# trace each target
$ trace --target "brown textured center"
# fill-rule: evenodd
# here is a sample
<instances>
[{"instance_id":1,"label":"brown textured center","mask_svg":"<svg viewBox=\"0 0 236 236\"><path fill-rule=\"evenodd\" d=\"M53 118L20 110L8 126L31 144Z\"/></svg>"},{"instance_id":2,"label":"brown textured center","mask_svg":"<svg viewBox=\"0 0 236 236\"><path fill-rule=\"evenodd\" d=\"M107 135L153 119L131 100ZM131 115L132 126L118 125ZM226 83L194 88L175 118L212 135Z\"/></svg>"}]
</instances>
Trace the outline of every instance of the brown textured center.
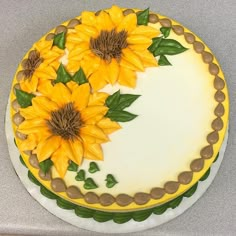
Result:
<instances>
[{"instance_id":1,"label":"brown textured center","mask_svg":"<svg viewBox=\"0 0 236 236\"><path fill-rule=\"evenodd\" d=\"M114 29L110 31L102 30L100 34L97 38L91 38L90 41L90 48L93 53L98 56L104 60L108 62L110 62L112 58L114 58L119 61L121 57L122 51L122 49L127 48L128 44L126 40L128 35L126 31L124 30L118 32Z\"/></svg>"},{"instance_id":2,"label":"brown textured center","mask_svg":"<svg viewBox=\"0 0 236 236\"><path fill-rule=\"evenodd\" d=\"M47 124L51 132L55 135L61 136L63 139L68 140L73 140L79 137L79 131L81 127L83 122L82 123L80 112L75 109L73 105L73 103L68 103L63 107L56 111L52 111L51 114L51 120L47 120Z\"/></svg>"}]
</instances>

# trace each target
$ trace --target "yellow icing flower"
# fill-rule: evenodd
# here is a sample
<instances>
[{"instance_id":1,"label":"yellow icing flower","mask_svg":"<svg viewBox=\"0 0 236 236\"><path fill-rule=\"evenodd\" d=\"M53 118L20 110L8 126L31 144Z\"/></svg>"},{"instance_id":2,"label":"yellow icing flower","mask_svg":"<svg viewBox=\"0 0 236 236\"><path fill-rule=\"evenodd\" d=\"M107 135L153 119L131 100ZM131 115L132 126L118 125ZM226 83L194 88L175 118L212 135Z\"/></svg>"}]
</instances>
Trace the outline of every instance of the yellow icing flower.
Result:
<instances>
[{"instance_id":1,"label":"yellow icing flower","mask_svg":"<svg viewBox=\"0 0 236 236\"><path fill-rule=\"evenodd\" d=\"M53 41L47 41L43 39L33 45L34 50L30 51L27 59L23 60L22 65L22 69L21 73L23 78L20 81L20 85L21 89L29 93L36 92L39 81L42 80L42 81L55 79L56 75L56 71L60 64L59 60L62 56L64 54L64 50L59 49L57 46L53 46Z\"/></svg>"},{"instance_id":2,"label":"yellow icing flower","mask_svg":"<svg viewBox=\"0 0 236 236\"><path fill-rule=\"evenodd\" d=\"M157 66L157 62L153 55L146 49L152 44L152 38L156 37L159 33L159 31L151 26L137 25L137 17L135 13L124 16L122 11L118 6L113 6L110 10L102 11L97 15L92 12L83 12L81 16L82 24L77 25L74 30L70 31L67 35L66 46L69 50L67 70L73 73L78 70L79 67L82 66L86 74L93 89L96 91L102 88L107 84L114 84L117 82L122 85L134 88L136 85L136 71L144 71L145 67Z\"/></svg>"},{"instance_id":3,"label":"yellow icing flower","mask_svg":"<svg viewBox=\"0 0 236 236\"><path fill-rule=\"evenodd\" d=\"M32 99L32 106L20 109L20 114L26 119L18 126L18 131L27 135L27 139L23 140L19 145L20 151L30 150L37 155L39 162L42 162L50 157L60 177L64 177L67 170L69 160L81 165L83 158L94 160L103 160L103 156L101 144L109 141L108 135L120 128L119 124L110 120L109 118L104 117L109 109L104 105L108 94L100 92L90 93L90 87L89 83L79 85L71 80L67 85L60 83L53 85L47 82L47 92L41 96L37 96Z\"/></svg>"}]
</instances>

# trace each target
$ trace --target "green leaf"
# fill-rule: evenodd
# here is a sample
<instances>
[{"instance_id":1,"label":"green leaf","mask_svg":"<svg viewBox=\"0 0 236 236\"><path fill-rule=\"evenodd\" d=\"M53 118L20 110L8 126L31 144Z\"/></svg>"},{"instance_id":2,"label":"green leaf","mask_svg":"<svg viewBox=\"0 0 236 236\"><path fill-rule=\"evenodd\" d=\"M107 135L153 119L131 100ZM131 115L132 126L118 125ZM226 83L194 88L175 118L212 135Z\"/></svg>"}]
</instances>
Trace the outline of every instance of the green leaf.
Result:
<instances>
[{"instance_id":1,"label":"green leaf","mask_svg":"<svg viewBox=\"0 0 236 236\"><path fill-rule=\"evenodd\" d=\"M158 47L163 38L161 37L157 37L152 39L152 43L149 47L148 50L153 53Z\"/></svg>"},{"instance_id":2,"label":"green leaf","mask_svg":"<svg viewBox=\"0 0 236 236\"><path fill-rule=\"evenodd\" d=\"M73 75L72 80L80 85L85 84L83 83L88 83L88 81L82 68L81 68Z\"/></svg>"},{"instance_id":3,"label":"green leaf","mask_svg":"<svg viewBox=\"0 0 236 236\"><path fill-rule=\"evenodd\" d=\"M168 204L163 204L163 205L155 207L153 210L153 213L157 215L160 215L164 213L168 208Z\"/></svg>"},{"instance_id":4,"label":"green leaf","mask_svg":"<svg viewBox=\"0 0 236 236\"><path fill-rule=\"evenodd\" d=\"M58 48L62 49L65 49L65 32L62 32L54 36L53 43L54 46L55 44Z\"/></svg>"},{"instance_id":5,"label":"green leaf","mask_svg":"<svg viewBox=\"0 0 236 236\"><path fill-rule=\"evenodd\" d=\"M115 110L123 110L125 108L130 106L137 98L141 96L142 95L126 94L121 94L120 97L118 105L115 108Z\"/></svg>"},{"instance_id":6,"label":"green leaf","mask_svg":"<svg viewBox=\"0 0 236 236\"><path fill-rule=\"evenodd\" d=\"M176 55L181 53L187 50L187 48L181 48L166 46L161 46L159 47L155 50L153 54L155 57L161 55Z\"/></svg>"},{"instance_id":7,"label":"green leaf","mask_svg":"<svg viewBox=\"0 0 236 236\"><path fill-rule=\"evenodd\" d=\"M137 115L130 113L126 111L113 110L109 110L105 116L109 118L113 121L121 122L125 122L130 121L137 117Z\"/></svg>"},{"instance_id":8,"label":"green leaf","mask_svg":"<svg viewBox=\"0 0 236 236\"><path fill-rule=\"evenodd\" d=\"M187 50L186 48L182 46L179 42L173 39L162 39L159 45L161 47L172 47L181 49L185 49Z\"/></svg>"},{"instance_id":9,"label":"green leaf","mask_svg":"<svg viewBox=\"0 0 236 236\"><path fill-rule=\"evenodd\" d=\"M160 57L158 61L158 64L161 66L171 65L171 64L168 60L166 56L162 55L160 55Z\"/></svg>"},{"instance_id":10,"label":"green leaf","mask_svg":"<svg viewBox=\"0 0 236 236\"><path fill-rule=\"evenodd\" d=\"M113 213L111 212L105 212L99 211L95 211L95 213L93 215L93 219L97 221L98 222L106 222L112 219Z\"/></svg>"},{"instance_id":11,"label":"green leaf","mask_svg":"<svg viewBox=\"0 0 236 236\"><path fill-rule=\"evenodd\" d=\"M50 169L53 164L54 163L50 160L52 159L48 159L39 163L39 166L43 173L46 174Z\"/></svg>"},{"instance_id":12,"label":"green leaf","mask_svg":"<svg viewBox=\"0 0 236 236\"><path fill-rule=\"evenodd\" d=\"M87 178L84 183L83 187L86 189L95 189L99 187L97 185L92 178Z\"/></svg>"},{"instance_id":13,"label":"green leaf","mask_svg":"<svg viewBox=\"0 0 236 236\"><path fill-rule=\"evenodd\" d=\"M17 146L16 139L14 137L14 143L17 148Z\"/></svg>"},{"instance_id":14,"label":"green leaf","mask_svg":"<svg viewBox=\"0 0 236 236\"><path fill-rule=\"evenodd\" d=\"M200 179L200 181L203 181L207 179L210 173L210 167L206 172Z\"/></svg>"},{"instance_id":15,"label":"green leaf","mask_svg":"<svg viewBox=\"0 0 236 236\"><path fill-rule=\"evenodd\" d=\"M180 196L173 200L168 203L170 204L168 204L170 208L174 209L175 207L176 209L177 205L178 207L181 202L183 198L182 194L181 196Z\"/></svg>"},{"instance_id":16,"label":"green leaf","mask_svg":"<svg viewBox=\"0 0 236 236\"><path fill-rule=\"evenodd\" d=\"M188 197L188 198L192 196L195 192L196 191L198 186L198 182L194 185L187 191L183 194L184 197Z\"/></svg>"},{"instance_id":17,"label":"green leaf","mask_svg":"<svg viewBox=\"0 0 236 236\"><path fill-rule=\"evenodd\" d=\"M85 218L92 218L95 211L95 210L90 209L79 206L78 205L75 209L75 214L80 217Z\"/></svg>"},{"instance_id":18,"label":"green leaf","mask_svg":"<svg viewBox=\"0 0 236 236\"><path fill-rule=\"evenodd\" d=\"M160 30L164 37L167 38L169 36L171 29L171 27L161 27Z\"/></svg>"},{"instance_id":19,"label":"green leaf","mask_svg":"<svg viewBox=\"0 0 236 236\"><path fill-rule=\"evenodd\" d=\"M85 179L85 171L84 170L80 170L77 174L75 178L77 181L84 181Z\"/></svg>"},{"instance_id":20,"label":"green leaf","mask_svg":"<svg viewBox=\"0 0 236 236\"><path fill-rule=\"evenodd\" d=\"M59 197L58 196L56 203L57 201L57 205L61 208L63 209L70 210L75 209L76 205L63 199Z\"/></svg>"},{"instance_id":21,"label":"green leaf","mask_svg":"<svg viewBox=\"0 0 236 236\"><path fill-rule=\"evenodd\" d=\"M25 108L32 105L32 100L35 96L35 95L28 93L18 89L15 89L16 93L16 97L17 101L22 108Z\"/></svg>"},{"instance_id":22,"label":"green leaf","mask_svg":"<svg viewBox=\"0 0 236 236\"><path fill-rule=\"evenodd\" d=\"M107 97L106 101L105 102L106 106L110 108L110 109L114 109L119 103L120 97L120 90L118 90L118 91L111 95Z\"/></svg>"},{"instance_id":23,"label":"green leaf","mask_svg":"<svg viewBox=\"0 0 236 236\"><path fill-rule=\"evenodd\" d=\"M94 162L91 162L89 166L89 170L87 170L91 173L94 173L101 170L99 169L98 165Z\"/></svg>"},{"instance_id":24,"label":"green leaf","mask_svg":"<svg viewBox=\"0 0 236 236\"><path fill-rule=\"evenodd\" d=\"M124 213L114 213L113 217L113 221L118 224L122 224L127 222L132 219L132 213L128 212Z\"/></svg>"},{"instance_id":25,"label":"green leaf","mask_svg":"<svg viewBox=\"0 0 236 236\"><path fill-rule=\"evenodd\" d=\"M41 194L50 199L57 199L58 197L58 196L47 189L46 187L42 186L41 185L40 190Z\"/></svg>"},{"instance_id":26,"label":"green leaf","mask_svg":"<svg viewBox=\"0 0 236 236\"><path fill-rule=\"evenodd\" d=\"M149 8L148 8L143 11L138 13L137 16L137 24L140 25L147 25L149 21Z\"/></svg>"},{"instance_id":27,"label":"green leaf","mask_svg":"<svg viewBox=\"0 0 236 236\"><path fill-rule=\"evenodd\" d=\"M66 83L70 81L71 81L72 78L70 74L67 72L62 63L61 63L57 71L57 77L55 81L54 79L54 83L58 83L60 82L65 84ZM62 95L63 97L63 94Z\"/></svg>"},{"instance_id":28,"label":"green leaf","mask_svg":"<svg viewBox=\"0 0 236 236\"><path fill-rule=\"evenodd\" d=\"M107 188L111 188L118 183L116 179L115 179L113 175L109 174L108 174L105 180L106 182L106 186Z\"/></svg>"},{"instance_id":29,"label":"green leaf","mask_svg":"<svg viewBox=\"0 0 236 236\"><path fill-rule=\"evenodd\" d=\"M28 173L28 177L32 183L37 184L35 185L41 186L41 184L34 176L29 170Z\"/></svg>"},{"instance_id":30,"label":"green leaf","mask_svg":"<svg viewBox=\"0 0 236 236\"><path fill-rule=\"evenodd\" d=\"M75 162L71 161L70 162L70 163L67 169L70 171L72 171L76 172L78 168L78 166Z\"/></svg>"},{"instance_id":31,"label":"green leaf","mask_svg":"<svg viewBox=\"0 0 236 236\"><path fill-rule=\"evenodd\" d=\"M149 210L144 210L135 212L133 213L133 217L132 217L135 221L140 222L146 220L152 213L152 209L147 209Z\"/></svg>"},{"instance_id":32,"label":"green leaf","mask_svg":"<svg viewBox=\"0 0 236 236\"><path fill-rule=\"evenodd\" d=\"M218 156L216 156L214 161L212 162L215 163L218 159L219 155L219 151L217 155Z\"/></svg>"},{"instance_id":33,"label":"green leaf","mask_svg":"<svg viewBox=\"0 0 236 236\"><path fill-rule=\"evenodd\" d=\"M19 157L21 164L27 168L27 167L21 155Z\"/></svg>"}]
</instances>

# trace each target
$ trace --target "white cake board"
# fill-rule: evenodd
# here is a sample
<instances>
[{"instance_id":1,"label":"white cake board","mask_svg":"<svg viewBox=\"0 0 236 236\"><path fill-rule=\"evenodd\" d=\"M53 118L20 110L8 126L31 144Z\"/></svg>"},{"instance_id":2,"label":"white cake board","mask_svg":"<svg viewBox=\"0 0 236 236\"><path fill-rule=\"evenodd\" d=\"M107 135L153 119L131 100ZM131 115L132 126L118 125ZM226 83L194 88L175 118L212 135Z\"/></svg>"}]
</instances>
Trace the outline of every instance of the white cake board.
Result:
<instances>
[{"instance_id":1,"label":"white cake board","mask_svg":"<svg viewBox=\"0 0 236 236\"><path fill-rule=\"evenodd\" d=\"M55 200L52 200L45 197L40 193L40 187L31 182L28 177L28 169L24 167L21 163L19 159L20 154L14 143L14 137L11 125L10 116L10 102L8 102L7 111L6 110L5 128L9 152L11 160L17 174L29 193L45 208L50 212L61 219L71 224L80 228L92 231L103 233L124 233L135 232L149 229L157 226L167 222L171 220L180 215L193 205L204 193L213 181L216 175L224 156L225 150L227 145L228 135L228 130L221 148L217 162L212 165L211 169L210 174L206 180L199 183L196 192L189 198L184 197L182 201L178 207L174 209L167 209L166 212L161 215L152 214L149 218L142 222L137 222L133 220L123 224L118 224L111 221L100 223L92 219L87 219L76 216L73 210L65 210L58 207Z\"/></svg>"}]
</instances>

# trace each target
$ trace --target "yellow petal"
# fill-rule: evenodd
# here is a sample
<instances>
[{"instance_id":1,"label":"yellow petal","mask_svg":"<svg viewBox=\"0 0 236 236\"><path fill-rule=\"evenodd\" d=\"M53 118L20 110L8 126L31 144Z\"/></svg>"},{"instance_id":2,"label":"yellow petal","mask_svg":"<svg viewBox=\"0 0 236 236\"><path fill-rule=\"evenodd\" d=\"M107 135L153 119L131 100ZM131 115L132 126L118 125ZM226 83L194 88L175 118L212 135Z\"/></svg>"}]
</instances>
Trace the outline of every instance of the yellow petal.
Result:
<instances>
[{"instance_id":1,"label":"yellow petal","mask_svg":"<svg viewBox=\"0 0 236 236\"><path fill-rule=\"evenodd\" d=\"M132 31L131 35L141 35L151 38L157 37L160 33L160 31L154 28L155 27L141 25L137 27Z\"/></svg>"},{"instance_id":2,"label":"yellow petal","mask_svg":"<svg viewBox=\"0 0 236 236\"><path fill-rule=\"evenodd\" d=\"M79 111L87 107L89 99L90 93L90 87L89 83L86 83L79 86L75 89L73 90L72 94L72 98L71 98L74 103L75 106Z\"/></svg>"},{"instance_id":3,"label":"yellow petal","mask_svg":"<svg viewBox=\"0 0 236 236\"><path fill-rule=\"evenodd\" d=\"M29 93L32 93L36 91L38 83L38 77L33 74L33 76L31 78L27 79L21 81L20 84L21 89Z\"/></svg>"},{"instance_id":4,"label":"yellow petal","mask_svg":"<svg viewBox=\"0 0 236 236\"><path fill-rule=\"evenodd\" d=\"M23 127L22 129L18 128L17 130L22 133L27 135L33 133L37 133L35 134L42 132L46 132L44 131L48 132L46 126L45 128L45 124L44 126L40 126L28 127Z\"/></svg>"},{"instance_id":5,"label":"yellow petal","mask_svg":"<svg viewBox=\"0 0 236 236\"><path fill-rule=\"evenodd\" d=\"M158 66L158 64L156 58L153 56L154 55L147 50L143 50L145 51L135 51L135 55L136 53L141 59L142 57L142 62L145 68L146 67L151 67Z\"/></svg>"},{"instance_id":6,"label":"yellow petal","mask_svg":"<svg viewBox=\"0 0 236 236\"><path fill-rule=\"evenodd\" d=\"M58 173L61 178L64 178L65 175L68 167L68 162L69 160L67 156L63 155L63 153L60 147L56 152L53 153L51 159Z\"/></svg>"},{"instance_id":7,"label":"yellow petal","mask_svg":"<svg viewBox=\"0 0 236 236\"><path fill-rule=\"evenodd\" d=\"M38 87L37 90L43 95L50 96L51 92L53 88L53 86L51 80L47 80L39 79Z\"/></svg>"},{"instance_id":8,"label":"yellow petal","mask_svg":"<svg viewBox=\"0 0 236 236\"><path fill-rule=\"evenodd\" d=\"M107 74L106 72L106 74L108 77L109 82L113 85L114 85L118 78L119 72L119 66L116 60L114 59L112 59L110 63L106 65Z\"/></svg>"},{"instance_id":9,"label":"yellow petal","mask_svg":"<svg viewBox=\"0 0 236 236\"><path fill-rule=\"evenodd\" d=\"M58 84L55 84L52 90L51 95L51 100L55 102L60 106L62 106L71 102L71 95L70 91L65 85L61 83L56 83Z\"/></svg>"},{"instance_id":10,"label":"yellow petal","mask_svg":"<svg viewBox=\"0 0 236 236\"><path fill-rule=\"evenodd\" d=\"M82 23L83 24L93 26L97 25L96 24L96 20L95 13L86 11L84 11L84 13L83 11L81 15Z\"/></svg>"},{"instance_id":11,"label":"yellow petal","mask_svg":"<svg viewBox=\"0 0 236 236\"><path fill-rule=\"evenodd\" d=\"M40 56L41 55L41 51L44 49L50 49L52 47L53 41L41 40L39 41L34 44L34 48L38 51L40 52Z\"/></svg>"},{"instance_id":12,"label":"yellow petal","mask_svg":"<svg viewBox=\"0 0 236 236\"><path fill-rule=\"evenodd\" d=\"M90 137L103 141L101 142L105 142L109 141L109 139L106 134L102 131L102 129L94 125L87 125L83 127L80 130L80 134L83 139L83 135L92 136Z\"/></svg>"},{"instance_id":13,"label":"yellow petal","mask_svg":"<svg viewBox=\"0 0 236 236\"><path fill-rule=\"evenodd\" d=\"M132 64L136 67L141 71L144 71L144 68L140 57L138 56L132 51L128 48L126 48L122 50L122 58Z\"/></svg>"},{"instance_id":14,"label":"yellow petal","mask_svg":"<svg viewBox=\"0 0 236 236\"><path fill-rule=\"evenodd\" d=\"M33 119L38 117L36 113L35 115L35 111L33 107L31 106L30 106L26 108L20 108L20 114L26 119Z\"/></svg>"},{"instance_id":15,"label":"yellow petal","mask_svg":"<svg viewBox=\"0 0 236 236\"><path fill-rule=\"evenodd\" d=\"M48 98L43 96L39 96L35 98L33 102L34 102L33 107L37 99L37 101L38 105L39 103L40 109L40 110L44 110L48 112L48 113L52 113L51 112L59 109L59 106L54 102Z\"/></svg>"},{"instance_id":16,"label":"yellow petal","mask_svg":"<svg viewBox=\"0 0 236 236\"><path fill-rule=\"evenodd\" d=\"M32 119L28 119L24 121L19 125L18 129L22 131L22 130L27 129L30 127L41 127L46 126L46 121L44 119L40 118L36 118Z\"/></svg>"},{"instance_id":17,"label":"yellow petal","mask_svg":"<svg viewBox=\"0 0 236 236\"><path fill-rule=\"evenodd\" d=\"M90 95L88 105L91 106L100 106L104 105L106 100L109 95L109 94L102 92L94 92L94 93Z\"/></svg>"},{"instance_id":18,"label":"yellow petal","mask_svg":"<svg viewBox=\"0 0 236 236\"><path fill-rule=\"evenodd\" d=\"M77 139L76 140L70 141L68 141L69 146L68 150L69 152L67 154L69 159L78 164L79 165L81 165L84 153L83 147L81 141Z\"/></svg>"},{"instance_id":19,"label":"yellow petal","mask_svg":"<svg viewBox=\"0 0 236 236\"><path fill-rule=\"evenodd\" d=\"M136 45L139 44L147 44L151 45L152 41L151 38L146 37L141 35L129 35L131 36L127 37L127 42L129 45L132 44Z\"/></svg>"},{"instance_id":20,"label":"yellow petal","mask_svg":"<svg viewBox=\"0 0 236 236\"><path fill-rule=\"evenodd\" d=\"M74 49L69 52L68 58L69 60L73 59L72 60L76 58L78 55L79 57L81 53L87 50L89 50L89 43L87 42L83 42L81 43L74 48Z\"/></svg>"},{"instance_id":21,"label":"yellow petal","mask_svg":"<svg viewBox=\"0 0 236 236\"><path fill-rule=\"evenodd\" d=\"M84 55L83 60L81 62L81 67L82 67L87 78L98 69L101 63L101 59L97 56L92 53L91 53Z\"/></svg>"},{"instance_id":22,"label":"yellow petal","mask_svg":"<svg viewBox=\"0 0 236 236\"><path fill-rule=\"evenodd\" d=\"M72 91L76 89L79 85L75 82L74 81L70 81L66 83L66 85L69 89L71 92L72 94Z\"/></svg>"},{"instance_id":23,"label":"yellow petal","mask_svg":"<svg viewBox=\"0 0 236 236\"><path fill-rule=\"evenodd\" d=\"M135 13L132 13L128 15L124 17L124 18L121 22L117 27L118 28L116 28L118 32L122 31L123 30L127 31L129 33L134 30L137 26L137 17Z\"/></svg>"},{"instance_id":24,"label":"yellow petal","mask_svg":"<svg viewBox=\"0 0 236 236\"><path fill-rule=\"evenodd\" d=\"M84 156L86 159L95 160L103 160L103 152L101 147L100 144L86 144L85 142L84 147Z\"/></svg>"},{"instance_id":25,"label":"yellow petal","mask_svg":"<svg viewBox=\"0 0 236 236\"><path fill-rule=\"evenodd\" d=\"M98 30L105 30L109 31L113 29L115 27L111 19L109 14L107 12L103 11L102 10L96 18L96 23L95 25Z\"/></svg>"},{"instance_id":26,"label":"yellow petal","mask_svg":"<svg viewBox=\"0 0 236 236\"><path fill-rule=\"evenodd\" d=\"M133 71L129 69L122 67L121 67L119 76L118 83L124 86L131 87L131 88L135 88L136 86L136 72Z\"/></svg>"},{"instance_id":27,"label":"yellow petal","mask_svg":"<svg viewBox=\"0 0 236 236\"><path fill-rule=\"evenodd\" d=\"M108 118L104 117L106 118L104 118L97 123L97 126L101 128L104 132L104 133L109 134L110 134L117 130L121 128L121 125L120 127L119 123L112 121Z\"/></svg>"},{"instance_id":28,"label":"yellow petal","mask_svg":"<svg viewBox=\"0 0 236 236\"><path fill-rule=\"evenodd\" d=\"M104 106L90 106L86 108L81 111L81 117L84 122L86 122L90 119L91 119L100 114L105 115L108 110L108 108Z\"/></svg>"},{"instance_id":29,"label":"yellow petal","mask_svg":"<svg viewBox=\"0 0 236 236\"><path fill-rule=\"evenodd\" d=\"M68 34L67 39L66 41L70 43L76 44L80 44L79 43L83 42L83 39L79 37L78 36L77 32L73 32L73 33Z\"/></svg>"},{"instance_id":30,"label":"yellow petal","mask_svg":"<svg viewBox=\"0 0 236 236\"><path fill-rule=\"evenodd\" d=\"M89 77L89 81L93 89L93 91L97 91L103 88L107 83L106 78L105 80L103 76L100 76L105 74L98 73L101 71L97 71L99 72L95 72Z\"/></svg>"},{"instance_id":31,"label":"yellow petal","mask_svg":"<svg viewBox=\"0 0 236 236\"><path fill-rule=\"evenodd\" d=\"M117 25L115 26L119 25L122 20L123 20L124 16L122 10L117 6L113 5L109 10L109 14L113 23L115 24L113 25Z\"/></svg>"},{"instance_id":32,"label":"yellow petal","mask_svg":"<svg viewBox=\"0 0 236 236\"><path fill-rule=\"evenodd\" d=\"M94 38L98 37L98 33L99 34L97 30L94 26L91 26L83 24L78 24L80 25L75 26L76 31L78 32L82 32L89 36L90 37Z\"/></svg>"},{"instance_id":33,"label":"yellow petal","mask_svg":"<svg viewBox=\"0 0 236 236\"><path fill-rule=\"evenodd\" d=\"M50 117L50 111L47 110L46 107L44 107L41 103L42 98L41 100L40 97L36 97L32 99L32 105L34 108L35 112L38 116L39 117L45 119L49 119Z\"/></svg>"},{"instance_id":34,"label":"yellow petal","mask_svg":"<svg viewBox=\"0 0 236 236\"><path fill-rule=\"evenodd\" d=\"M120 62L120 67L123 68L121 67L135 71L138 71L139 70L136 66L132 64L128 61L123 58L122 58Z\"/></svg>"},{"instance_id":35,"label":"yellow petal","mask_svg":"<svg viewBox=\"0 0 236 236\"><path fill-rule=\"evenodd\" d=\"M41 162L51 157L52 154L60 147L61 143L61 137L57 136L52 136L44 140L40 141L40 142L37 147L36 151L39 162Z\"/></svg>"},{"instance_id":36,"label":"yellow petal","mask_svg":"<svg viewBox=\"0 0 236 236\"><path fill-rule=\"evenodd\" d=\"M142 51L147 50L147 49L150 45L150 43L146 44L131 44L127 47L133 51Z\"/></svg>"},{"instance_id":37,"label":"yellow petal","mask_svg":"<svg viewBox=\"0 0 236 236\"><path fill-rule=\"evenodd\" d=\"M57 75L55 70L50 66L46 65L43 62L35 71L35 76L37 76L39 78L47 80L51 79L51 80L56 78Z\"/></svg>"},{"instance_id":38,"label":"yellow petal","mask_svg":"<svg viewBox=\"0 0 236 236\"><path fill-rule=\"evenodd\" d=\"M20 150L23 151L29 150L33 150L36 146L38 143L37 135L36 134L32 134L32 133L27 136L27 139L23 140L20 144L21 145L18 145Z\"/></svg>"}]
</instances>

